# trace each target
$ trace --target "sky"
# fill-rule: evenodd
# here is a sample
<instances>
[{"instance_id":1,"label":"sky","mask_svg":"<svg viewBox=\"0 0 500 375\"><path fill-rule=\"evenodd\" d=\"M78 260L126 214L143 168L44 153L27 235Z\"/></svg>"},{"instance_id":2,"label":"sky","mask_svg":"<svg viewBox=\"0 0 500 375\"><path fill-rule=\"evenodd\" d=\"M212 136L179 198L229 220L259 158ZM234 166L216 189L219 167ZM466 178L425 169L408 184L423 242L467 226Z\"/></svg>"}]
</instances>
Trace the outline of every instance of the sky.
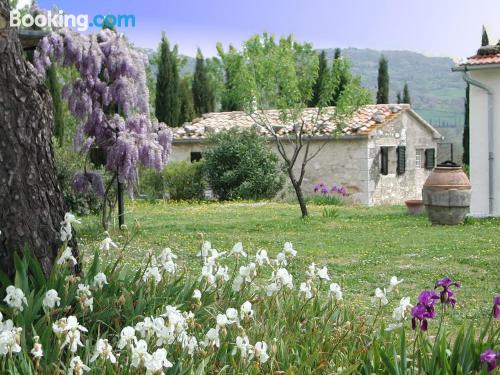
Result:
<instances>
[{"instance_id":1,"label":"sky","mask_svg":"<svg viewBox=\"0 0 500 375\"><path fill-rule=\"evenodd\" d=\"M458 59L473 55L480 45L482 24L486 25L490 38L490 43L497 42L500 35L500 23L497 18L500 13L500 0L195 0L38 0L39 6L50 10L54 4L69 14L88 14L90 18L97 14L133 14L137 22L134 28L120 28L136 45L146 48L157 48L163 30L172 44L178 44L180 53L194 57L199 46L206 57L216 55L215 44L220 41L226 48L230 43L238 47L251 35L265 31L279 35L293 34L297 40L312 42L315 48L355 47L382 50L410 50L432 56L448 56Z\"/></svg>"}]
</instances>

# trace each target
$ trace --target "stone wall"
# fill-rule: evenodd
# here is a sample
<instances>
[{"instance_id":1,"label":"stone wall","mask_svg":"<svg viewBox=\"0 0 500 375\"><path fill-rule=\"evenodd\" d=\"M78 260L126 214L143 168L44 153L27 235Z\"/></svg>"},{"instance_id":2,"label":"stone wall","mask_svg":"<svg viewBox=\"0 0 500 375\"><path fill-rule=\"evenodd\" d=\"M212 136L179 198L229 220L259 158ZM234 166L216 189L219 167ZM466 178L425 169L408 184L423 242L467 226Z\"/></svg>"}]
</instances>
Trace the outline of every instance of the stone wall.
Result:
<instances>
[{"instance_id":1,"label":"stone wall","mask_svg":"<svg viewBox=\"0 0 500 375\"><path fill-rule=\"evenodd\" d=\"M368 144L370 179L368 188L370 205L385 204L404 204L405 199L422 199L421 189L431 171L424 168L425 157L422 161L422 167L416 168L417 149L424 150L428 148L435 148L437 160L437 139L433 138L433 132L421 123L409 112L406 112L394 121L378 129L372 133ZM396 174L396 165L397 157L396 146L406 146L406 169L404 174L400 175ZM380 150L382 146L390 147L389 154L389 175L380 175Z\"/></svg>"},{"instance_id":2,"label":"stone wall","mask_svg":"<svg viewBox=\"0 0 500 375\"><path fill-rule=\"evenodd\" d=\"M334 184L346 186L350 194L350 200L356 203L368 204L368 169L367 136L360 137L348 137L342 140L329 140L317 156L309 162L302 186L305 194L313 194L313 188L314 184L322 182L326 184L330 187ZM180 142L174 142L171 161L191 160L191 152L203 152L204 142L182 141ZM325 141L312 141L310 149L310 155L323 145ZM301 158L300 157L295 169L297 177L300 169ZM291 154L293 145L288 144L285 149ZM278 154L276 147L271 143L273 150ZM284 189L290 191L290 185Z\"/></svg>"}]
</instances>

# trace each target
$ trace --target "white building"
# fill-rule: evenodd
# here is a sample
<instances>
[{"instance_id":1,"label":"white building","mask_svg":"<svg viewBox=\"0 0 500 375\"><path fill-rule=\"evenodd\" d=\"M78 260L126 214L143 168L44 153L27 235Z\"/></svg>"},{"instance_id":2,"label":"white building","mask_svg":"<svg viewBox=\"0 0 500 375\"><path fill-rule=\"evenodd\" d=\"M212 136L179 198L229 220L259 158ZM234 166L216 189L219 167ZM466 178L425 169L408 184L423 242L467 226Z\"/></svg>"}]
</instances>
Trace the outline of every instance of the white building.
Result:
<instances>
[{"instance_id":1,"label":"white building","mask_svg":"<svg viewBox=\"0 0 500 375\"><path fill-rule=\"evenodd\" d=\"M482 47L475 56L471 57L465 62L452 70L462 72L465 81L470 84L469 107L470 141L470 179L472 187L470 214L475 217L500 216L500 163L499 159L500 145L500 45Z\"/></svg>"},{"instance_id":2,"label":"white building","mask_svg":"<svg viewBox=\"0 0 500 375\"><path fill-rule=\"evenodd\" d=\"M318 155L310 162L302 185L305 193L312 193L314 184L323 183L331 187L333 184L346 186L352 200L356 203L371 205L382 204L402 204L409 199L421 199L421 188L435 164L437 143L442 137L438 132L407 105L382 105L362 106L343 127L341 136L334 136L337 127L326 114L318 128L308 128L312 138L311 155L315 148L327 143ZM252 119L243 112L221 112L207 114L180 128L173 129L174 135L171 161L196 160L202 157L208 134L235 127L242 128L254 128L272 140L265 130L256 126ZM275 124L278 133L285 140L290 127L280 123L278 111L270 110L266 115ZM305 110L304 119L313 118L318 110L311 108ZM327 108L326 113L335 109Z\"/></svg>"}]
</instances>

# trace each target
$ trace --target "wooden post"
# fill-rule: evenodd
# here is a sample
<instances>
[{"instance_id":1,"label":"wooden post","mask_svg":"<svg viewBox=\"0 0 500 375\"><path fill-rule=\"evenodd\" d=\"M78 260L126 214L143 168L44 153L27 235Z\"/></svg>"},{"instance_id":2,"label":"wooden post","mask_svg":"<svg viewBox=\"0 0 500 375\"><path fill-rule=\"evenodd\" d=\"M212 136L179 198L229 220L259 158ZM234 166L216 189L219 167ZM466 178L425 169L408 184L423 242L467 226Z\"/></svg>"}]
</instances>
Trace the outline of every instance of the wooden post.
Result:
<instances>
[{"instance_id":1,"label":"wooden post","mask_svg":"<svg viewBox=\"0 0 500 375\"><path fill-rule=\"evenodd\" d=\"M118 209L119 227L121 228L125 223L124 199L123 183L122 183L118 181L117 186L117 191Z\"/></svg>"}]
</instances>

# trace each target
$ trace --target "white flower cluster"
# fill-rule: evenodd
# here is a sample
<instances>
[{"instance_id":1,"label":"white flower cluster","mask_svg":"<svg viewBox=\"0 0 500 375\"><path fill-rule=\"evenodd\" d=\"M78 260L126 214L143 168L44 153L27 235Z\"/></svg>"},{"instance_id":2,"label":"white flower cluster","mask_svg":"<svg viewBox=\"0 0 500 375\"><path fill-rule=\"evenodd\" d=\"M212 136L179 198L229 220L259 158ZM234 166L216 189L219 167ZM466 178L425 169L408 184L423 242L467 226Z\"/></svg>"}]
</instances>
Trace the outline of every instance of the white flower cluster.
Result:
<instances>
[{"instance_id":1,"label":"white flower cluster","mask_svg":"<svg viewBox=\"0 0 500 375\"><path fill-rule=\"evenodd\" d=\"M146 282L152 280L156 286L162 281L164 274L175 274L177 270L177 265L174 261L177 259L177 255L172 252L170 248L164 248L158 259L153 255L151 255L151 262L149 267L147 267L145 272L142 279Z\"/></svg>"}]
</instances>

